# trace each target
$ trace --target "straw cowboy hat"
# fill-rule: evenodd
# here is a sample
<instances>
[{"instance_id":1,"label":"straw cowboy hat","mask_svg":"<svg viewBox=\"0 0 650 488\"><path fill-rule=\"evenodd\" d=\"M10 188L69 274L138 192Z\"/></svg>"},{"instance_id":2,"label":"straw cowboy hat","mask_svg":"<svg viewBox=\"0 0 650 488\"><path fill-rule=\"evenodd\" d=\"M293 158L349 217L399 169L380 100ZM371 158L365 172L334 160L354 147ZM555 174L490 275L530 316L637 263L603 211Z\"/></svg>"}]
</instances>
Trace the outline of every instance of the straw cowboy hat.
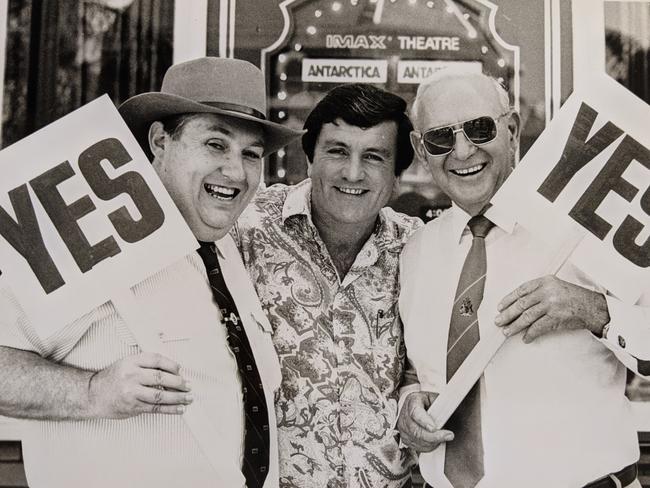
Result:
<instances>
[{"instance_id":1,"label":"straw cowboy hat","mask_svg":"<svg viewBox=\"0 0 650 488\"><path fill-rule=\"evenodd\" d=\"M212 113L225 115L259 123L263 128L265 135L265 156L274 152L304 133L266 120L266 96L264 75L257 67L246 61L234 59L210 57L204 57L171 66L165 74L160 92L150 92L137 95L125 101L119 108L121 115L138 140L144 147L148 147L147 139L149 128L152 122L171 116L187 113Z\"/></svg>"}]
</instances>

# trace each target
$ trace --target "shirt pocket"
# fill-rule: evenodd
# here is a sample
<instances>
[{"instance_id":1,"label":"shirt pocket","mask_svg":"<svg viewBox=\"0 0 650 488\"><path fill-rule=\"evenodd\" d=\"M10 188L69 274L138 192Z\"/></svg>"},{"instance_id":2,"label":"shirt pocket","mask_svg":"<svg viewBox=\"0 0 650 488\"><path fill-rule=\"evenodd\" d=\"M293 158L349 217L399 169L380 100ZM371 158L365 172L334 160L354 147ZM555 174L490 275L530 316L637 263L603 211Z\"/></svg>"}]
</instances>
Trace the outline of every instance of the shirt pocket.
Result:
<instances>
[{"instance_id":1,"label":"shirt pocket","mask_svg":"<svg viewBox=\"0 0 650 488\"><path fill-rule=\"evenodd\" d=\"M378 309L374 315L374 324L372 324L373 344L372 349L373 353L375 381L380 391L387 396L392 394L401 381L403 372L403 366L405 358L405 349L403 340L402 325L397 314L397 300L388 307Z\"/></svg>"}]
</instances>

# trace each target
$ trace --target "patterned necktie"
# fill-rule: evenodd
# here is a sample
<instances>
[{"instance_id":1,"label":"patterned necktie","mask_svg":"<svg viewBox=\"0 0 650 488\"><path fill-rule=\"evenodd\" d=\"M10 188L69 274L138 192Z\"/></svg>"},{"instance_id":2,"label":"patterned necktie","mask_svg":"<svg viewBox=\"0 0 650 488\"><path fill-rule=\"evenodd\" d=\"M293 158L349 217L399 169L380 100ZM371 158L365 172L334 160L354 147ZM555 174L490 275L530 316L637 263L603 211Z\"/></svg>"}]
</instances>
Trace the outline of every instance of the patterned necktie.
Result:
<instances>
[{"instance_id":1,"label":"patterned necktie","mask_svg":"<svg viewBox=\"0 0 650 488\"><path fill-rule=\"evenodd\" d=\"M236 359L242 386L245 422L244 453L242 471L246 479L246 484L248 488L262 487L268 471L270 449L268 411L261 380L251 347L240 319L236 305L228 289L222 274L217 256L215 245L211 243L201 242L198 252L201 257L206 268L214 299L221 311L222 318L227 330L227 342ZM218 419L225 422L229 419Z\"/></svg>"},{"instance_id":2,"label":"patterned necktie","mask_svg":"<svg viewBox=\"0 0 650 488\"><path fill-rule=\"evenodd\" d=\"M494 224L481 214L470 219L468 225L473 236L472 245L463 265L453 307L449 332L447 359L447 380L448 382L479 340L479 331L477 311L483 297L486 271L486 254L484 238ZM455 432L455 440L447 444L444 471L446 476L455 488L473 488L484 475L483 452L480 411L480 381L475 384L446 424L446 428Z\"/></svg>"}]
</instances>

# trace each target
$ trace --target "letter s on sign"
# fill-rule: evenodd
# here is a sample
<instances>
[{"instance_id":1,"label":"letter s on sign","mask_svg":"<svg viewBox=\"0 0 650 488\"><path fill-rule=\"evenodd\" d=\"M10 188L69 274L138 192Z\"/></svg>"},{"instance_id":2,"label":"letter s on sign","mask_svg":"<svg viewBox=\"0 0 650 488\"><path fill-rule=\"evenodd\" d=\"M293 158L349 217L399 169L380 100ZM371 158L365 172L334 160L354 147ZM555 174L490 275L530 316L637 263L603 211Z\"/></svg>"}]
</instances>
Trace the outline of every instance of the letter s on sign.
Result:
<instances>
[{"instance_id":1,"label":"letter s on sign","mask_svg":"<svg viewBox=\"0 0 650 488\"><path fill-rule=\"evenodd\" d=\"M95 194L101 199L106 201L114 198L121 193L125 193L129 195L143 217L138 220L133 220L125 205L107 215L120 236L125 242L133 243L142 240L162 226L165 217L162 209L141 174L134 171L127 172L111 180L101 167L101 161L106 160L116 169L130 162L132 158L119 140L112 138L108 138L94 144L84 151L79 158L79 169Z\"/></svg>"},{"instance_id":2,"label":"letter s on sign","mask_svg":"<svg viewBox=\"0 0 650 488\"><path fill-rule=\"evenodd\" d=\"M630 136L626 135L610 158L569 213L571 217L602 241L613 227L595 212L611 190L627 201L631 202L639 191L636 187L623 178L623 173L633 161L637 161L650 170L650 151ZM644 224L628 214L613 236L613 244L616 251L628 260L640 267L645 268L650 267L650 238L642 245L636 245L636 240L644 228ZM641 198L641 207L646 214L650 215L650 187Z\"/></svg>"}]
</instances>

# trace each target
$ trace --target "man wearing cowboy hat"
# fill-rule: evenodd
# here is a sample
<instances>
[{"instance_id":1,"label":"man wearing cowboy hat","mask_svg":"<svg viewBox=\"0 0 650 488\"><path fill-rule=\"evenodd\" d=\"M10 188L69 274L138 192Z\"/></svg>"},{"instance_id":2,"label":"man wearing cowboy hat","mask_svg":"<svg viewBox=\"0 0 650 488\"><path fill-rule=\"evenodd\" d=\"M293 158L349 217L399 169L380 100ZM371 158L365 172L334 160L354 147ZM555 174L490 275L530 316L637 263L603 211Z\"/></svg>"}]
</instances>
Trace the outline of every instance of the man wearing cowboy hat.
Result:
<instances>
[{"instance_id":1,"label":"man wearing cowboy hat","mask_svg":"<svg viewBox=\"0 0 650 488\"><path fill-rule=\"evenodd\" d=\"M151 157L153 166L199 242L200 250L163 269L132 288L139 306L150 317L163 344L162 353L142 353L110 301L65 327L55 338L40 339L9 290L0 290L0 414L36 420L26 424L23 447L29 487L175 487L181 485L194 487L268 487L278 485L277 456L273 395L280 382L280 369L270 336L270 328L228 231L255 193L261 179L262 157L280 148L301 133L265 120L266 102L263 73L248 62L231 59L203 58L172 66L165 75L161 91L134 96L119 107L122 116ZM187 417L202 419L190 429Z\"/></svg>"}]
</instances>

